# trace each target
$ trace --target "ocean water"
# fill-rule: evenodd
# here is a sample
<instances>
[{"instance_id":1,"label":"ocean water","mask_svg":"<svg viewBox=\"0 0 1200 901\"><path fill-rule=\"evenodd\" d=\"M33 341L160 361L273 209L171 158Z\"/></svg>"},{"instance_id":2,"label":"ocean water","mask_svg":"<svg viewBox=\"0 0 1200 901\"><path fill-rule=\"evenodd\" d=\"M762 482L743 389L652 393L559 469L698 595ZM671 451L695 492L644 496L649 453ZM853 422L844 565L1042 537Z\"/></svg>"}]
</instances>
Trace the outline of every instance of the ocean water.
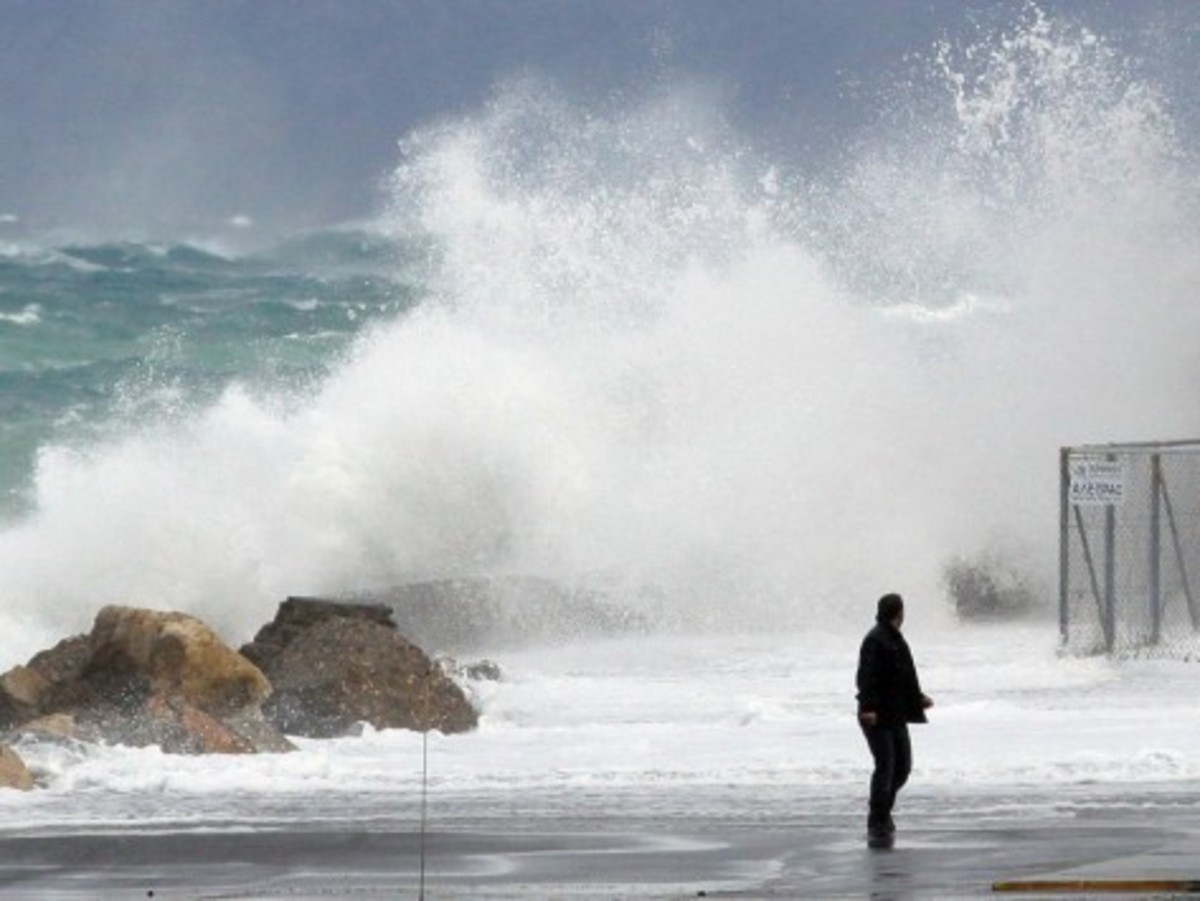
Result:
<instances>
[{"instance_id":1,"label":"ocean water","mask_svg":"<svg viewBox=\"0 0 1200 901\"><path fill-rule=\"evenodd\" d=\"M9 219L0 233L0 588L4 667L87 627L101 605L116 602L187 611L205 619L236 645L248 640L286 595L370 591L425 578L529 575L591 590L654 621L649 632L476 650L497 657L506 679L473 687L484 718L474 734L429 737L433 795L519 813L522 797L600 812L618 795L668 805L723 785L734 816L744 789L769 806L804 788L841 807L861 794L868 761L852 717L854 655L879 593L898 589L910 600L909 636L937 709L919 739L916 784L951 797L956 786L991 786L1019 812L1021 787L1198 779L1192 663L1060 657L1052 615L1057 533L1057 448L1070 443L1196 437L1200 343L1197 162L1174 94L1102 36L1028 8L1009 28L968 46L932 45L879 101L879 118L835 160L808 167L755 146L703 91L668 85L587 108L535 76L500 85L485 107L408 134L374 221L284 238L247 233L179 242L30 235ZM22 745L44 788L0 801L26 829L254 824L409 815L421 774L421 736L372 732L259 759L183 759L148 750ZM958 558L997 557L1025 573L1043 600L1043 616L988 628L956 623L945 597L942 568Z\"/></svg>"},{"instance_id":2,"label":"ocean water","mask_svg":"<svg viewBox=\"0 0 1200 901\"><path fill-rule=\"evenodd\" d=\"M407 308L413 303L412 285L404 283L402 251L377 236L351 228L297 237L251 254L233 254L216 246L150 243L143 241L46 243L34 240L0 243L0 338L3 342L3 431L0 438L4 509L10 519L35 507L30 490L40 447L91 443L158 417L164 419L211 402L231 383L299 387L320 377L365 323Z\"/></svg>"}]
</instances>

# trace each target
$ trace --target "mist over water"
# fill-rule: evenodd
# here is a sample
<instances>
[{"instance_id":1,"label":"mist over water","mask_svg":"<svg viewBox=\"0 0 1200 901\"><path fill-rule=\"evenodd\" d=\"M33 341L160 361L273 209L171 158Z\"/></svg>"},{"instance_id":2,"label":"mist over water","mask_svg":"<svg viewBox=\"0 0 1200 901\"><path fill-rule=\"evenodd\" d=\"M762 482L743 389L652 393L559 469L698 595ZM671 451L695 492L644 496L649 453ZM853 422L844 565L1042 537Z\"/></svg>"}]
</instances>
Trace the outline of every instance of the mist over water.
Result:
<instances>
[{"instance_id":1,"label":"mist over water","mask_svg":"<svg viewBox=\"0 0 1200 901\"><path fill-rule=\"evenodd\" d=\"M131 426L122 437L87 448L43 447L37 465L34 513L0 535L0 565L13 661L88 623L101 603L119 601L194 611L239 641L270 617L284 595L375 588L423 577L529 573L605 589L634 605L650 594L672 620L691 625L801 627L814 618L859 622L879 592L900 589L932 617L940 610L940 569L951 556L1001 548L1048 582L1056 551L1057 447L1074 442L1196 437L1200 424L1192 396L1200 369L1197 304L1196 160L1174 124L1173 100L1100 37L1031 11L1009 30L968 46L933 47L882 101L878 124L820 172L766 156L725 121L711 94L688 84L586 109L535 78L501 86L486 109L406 136L379 227L401 244L429 241L424 300L415 311L369 331L327 380L310 392L255 392L235 385L200 413Z\"/></svg>"}]
</instances>

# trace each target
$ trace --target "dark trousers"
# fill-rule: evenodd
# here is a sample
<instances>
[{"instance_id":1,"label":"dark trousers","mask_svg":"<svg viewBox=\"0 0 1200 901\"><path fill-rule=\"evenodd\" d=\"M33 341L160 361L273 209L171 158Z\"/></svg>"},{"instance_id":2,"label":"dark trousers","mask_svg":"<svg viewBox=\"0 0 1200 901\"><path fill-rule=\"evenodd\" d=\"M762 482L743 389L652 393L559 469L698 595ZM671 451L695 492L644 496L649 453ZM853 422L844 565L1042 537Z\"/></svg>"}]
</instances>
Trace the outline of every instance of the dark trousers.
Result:
<instances>
[{"instance_id":1,"label":"dark trousers","mask_svg":"<svg viewBox=\"0 0 1200 901\"><path fill-rule=\"evenodd\" d=\"M874 760L874 769L870 784L868 828L871 832L889 831L891 813L898 793L907 781L911 770L912 760L910 740L906 723L862 726L863 731Z\"/></svg>"}]
</instances>

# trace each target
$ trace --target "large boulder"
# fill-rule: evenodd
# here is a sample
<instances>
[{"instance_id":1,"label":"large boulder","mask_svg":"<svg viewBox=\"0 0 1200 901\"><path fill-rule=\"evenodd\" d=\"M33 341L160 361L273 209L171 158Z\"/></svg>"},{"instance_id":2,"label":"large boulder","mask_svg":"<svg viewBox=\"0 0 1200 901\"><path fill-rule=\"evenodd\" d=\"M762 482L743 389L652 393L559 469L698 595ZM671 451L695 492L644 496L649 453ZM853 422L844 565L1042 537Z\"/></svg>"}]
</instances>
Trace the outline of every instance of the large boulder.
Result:
<instances>
[{"instance_id":1,"label":"large boulder","mask_svg":"<svg viewBox=\"0 0 1200 901\"><path fill-rule=\"evenodd\" d=\"M257 664L271 681L275 691L263 706L264 714L285 733L313 737L328 737L350 733L357 724L365 722L376 728L436 729L445 733L463 732L477 726L478 714L460 687L422 650L398 632L388 608L377 605L356 605L311 598L289 598L281 604L275 620L262 628L252 643L242 648L242 654Z\"/></svg>"},{"instance_id":2,"label":"large boulder","mask_svg":"<svg viewBox=\"0 0 1200 901\"><path fill-rule=\"evenodd\" d=\"M6 728L37 718L40 714L43 698L51 686L50 682L29 666L18 666L0 676L0 725Z\"/></svg>"},{"instance_id":3,"label":"large boulder","mask_svg":"<svg viewBox=\"0 0 1200 901\"><path fill-rule=\"evenodd\" d=\"M7 730L70 704L70 687L76 683L90 655L90 644L87 636L78 636L62 640L52 648L38 653L24 666L17 666L0 676L0 729Z\"/></svg>"},{"instance_id":4,"label":"large boulder","mask_svg":"<svg viewBox=\"0 0 1200 901\"><path fill-rule=\"evenodd\" d=\"M34 782L32 775L20 757L8 747L0 744L0 788L12 788L22 790L28 790L33 788Z\"/></svg>"},{"instance_id":5,"label":"large boulder","mask_svg":"<svg viewBox=\"0 0 1200 901\"><path fill-rule=\"evenodd\" d=\"M291 642L313 626L331 618L350 618L376 623L391 629L397 628L390 608L381 604L344 602L340 600L308 597L290 597L281 603L273 621L260 628L253 641L243 646L239 652L266 673L269 665Z\"/></svg>"},{"instance_id":6,"label":"large boulder","mask_svg":"<svg viewBox=\"0 0 1200 901\"><path fill-rule=\"evenodd\" d=\"M172 753L236 753L291 750L291 744L262 717L261 706L272 688L260 669L226 645L204 622L184 614L109 605L101 610L89 635L68 639L0 677L0 714L7 729L25 733L30 722L40 725L59 714L55 731L77 739L144 746L155 744Z\"/></svg>"},{"instance_id":7,"label":"large boulder","mask_svg":"<svg viewBox=\"0 0 1200 901\"><path fill-rule=\"evenodd\" d=\"M64 684L77 679L90 659L91 653L91 641L88 635L79 635L62 640L53 647L38 653L29 661L28 668L38 674L50 684Z\"/></svg>"},{"instance_id":8,"label":"large boulder","mask_svg":"<svg viewBox=\"0 0 1200 901\"><path fill-rule=\"evenodd\" d=\"M91 637L91 656L84 670L84 677L135 675L146 681L152 693L181 698L197 708L216 715L234 712L262 702L272 690L264 674L247 659L223 643L214 631L200 620L185 614L110 606L102 609L96 618Z\"/></svg>"},{"instance_id":9,"label":"large boulder","mask_svg":"<svg viewBox=\"0 0 1200 901\"><path fill-rule=\"evenodd\" d=\"M66 713L53 713L23 723L12 730L17 736L54 741L81 739L82 733L74 716Z\"/></svg>"}]
</instances>

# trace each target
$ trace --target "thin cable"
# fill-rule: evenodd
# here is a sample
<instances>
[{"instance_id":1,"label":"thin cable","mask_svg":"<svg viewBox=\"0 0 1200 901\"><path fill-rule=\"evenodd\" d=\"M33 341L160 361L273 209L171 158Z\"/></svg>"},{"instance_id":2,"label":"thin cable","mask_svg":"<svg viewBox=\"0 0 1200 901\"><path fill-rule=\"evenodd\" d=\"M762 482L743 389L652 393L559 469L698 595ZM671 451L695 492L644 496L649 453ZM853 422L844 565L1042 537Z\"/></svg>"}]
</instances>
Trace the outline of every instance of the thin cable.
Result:
<instances>
[{"instance_id":1,"label":"thin cable","mask_svg":"<svg viewBox=\"0 0 1200 901\"><path fill-rule=\"evenodd\" d=\"M428 727L422 733L422 781L419 850L419 901L425 901L425 866L426 852L425 848L427 805L428 748Z\"/></svg>"}]
</instances>

